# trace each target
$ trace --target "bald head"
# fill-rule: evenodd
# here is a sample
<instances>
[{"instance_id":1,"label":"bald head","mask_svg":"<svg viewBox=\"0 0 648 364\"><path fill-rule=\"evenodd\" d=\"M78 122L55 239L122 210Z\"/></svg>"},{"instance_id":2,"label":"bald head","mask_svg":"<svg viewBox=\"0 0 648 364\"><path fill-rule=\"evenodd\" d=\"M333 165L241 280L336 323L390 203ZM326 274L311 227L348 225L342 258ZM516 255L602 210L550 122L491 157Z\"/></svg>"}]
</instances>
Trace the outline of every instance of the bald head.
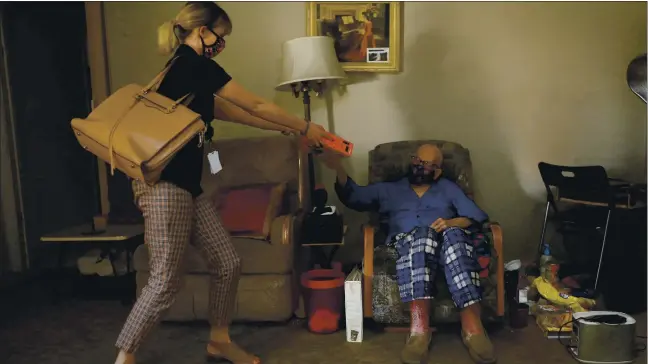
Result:
<instances>
[{"instance_id":1,"label":"bald head","mask_svg":"<svg viewBox=\"0 0 648 364\"><path fill-rule=\"evenodd\" d=\"M435 165L439 167L443 164L443 156L441 151L436 145L430 144L422 144L417 150L416 154L418 158L422 161L430 163Z\"/></svg>"},{"instance_id":2,"label":"bald head","mask_svg":"<svg viewBox=\"0 0 648 364\"><path fill-rule=\"evenodd\" d=\"M417 186L429 185L435 182L440 176L442 172L441 168L443 161L443 156L441 151L437 146L430 144L424 144L417 149L416 156L413 156L411 167L410 166L409 179L411 184Z\"/></svg>"}]
</instances>

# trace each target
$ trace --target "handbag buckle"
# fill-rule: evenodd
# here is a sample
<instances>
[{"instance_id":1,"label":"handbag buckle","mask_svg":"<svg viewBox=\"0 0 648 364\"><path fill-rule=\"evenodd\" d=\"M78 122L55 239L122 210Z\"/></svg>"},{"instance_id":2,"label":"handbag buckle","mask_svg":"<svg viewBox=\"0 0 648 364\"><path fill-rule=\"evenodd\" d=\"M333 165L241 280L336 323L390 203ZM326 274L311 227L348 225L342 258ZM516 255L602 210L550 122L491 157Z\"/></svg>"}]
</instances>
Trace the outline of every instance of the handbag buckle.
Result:
<instances>
[{"instance_id":1,"label":"handbag buckle","mask_svg":"<svg viewBox=\"0 0 648 364\"><path fill-rule=\"evenodd\" d=\"M177 107L177 104L173 104L172 106L167 108L166 111L167 114L169 114L175 111Z\"/></svg>"},{"instance_id":2,"label":"handbag buckle","mask_svg":"<svg viewBox=\"0 0 648 364\"><path fill-rule=\"evenodd\" d=\"M199 148L201 148L204 144L204 132L200 132L199 135L198 149Z\"/></svg>"}]
</instances>

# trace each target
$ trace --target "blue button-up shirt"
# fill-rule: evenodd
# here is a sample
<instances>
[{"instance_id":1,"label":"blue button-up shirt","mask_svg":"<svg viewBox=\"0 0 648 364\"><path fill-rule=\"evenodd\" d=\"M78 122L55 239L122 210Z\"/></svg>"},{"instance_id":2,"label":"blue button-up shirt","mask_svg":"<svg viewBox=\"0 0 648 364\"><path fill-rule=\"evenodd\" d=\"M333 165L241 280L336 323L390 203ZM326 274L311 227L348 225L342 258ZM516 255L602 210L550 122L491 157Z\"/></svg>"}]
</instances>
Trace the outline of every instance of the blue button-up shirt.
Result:
<instances>
[{"instance_id":1,"label":"blue button-up shirt","mask_svg":"<svg viewBox=\"0 0 648 364\"><path fill-rule=\"evenodd\" d=\"M439 218L448 219L463 217L482 223L488 220L488 216L465 194L457 184L445 178L439 178L420 198L412 188L407 178L392 182L384 182L361 186L355 183L351 178L347 178L347 183L343 186L336 182L336 191L341 202L349 208L359 211L375 211L388 217L389 235L408 232L417 227L429 226Z\"/></svg>"}]
</instances>

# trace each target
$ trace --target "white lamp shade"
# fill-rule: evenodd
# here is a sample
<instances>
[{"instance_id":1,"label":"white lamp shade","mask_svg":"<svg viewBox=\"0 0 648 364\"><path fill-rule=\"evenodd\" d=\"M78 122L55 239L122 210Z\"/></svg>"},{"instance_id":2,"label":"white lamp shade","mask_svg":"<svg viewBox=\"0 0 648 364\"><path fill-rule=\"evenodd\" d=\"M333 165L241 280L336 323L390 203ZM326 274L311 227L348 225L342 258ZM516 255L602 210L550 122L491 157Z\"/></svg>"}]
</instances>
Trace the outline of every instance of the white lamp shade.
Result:
<instances>
[{"instance_id":1,"label":"white lamp shade","mask_svg":"<svg viewBox=\"0 0 648 364\"><path fill-rule=\"evenodd\" d=\"M331 37L320 36L297 38L283 43L283 61L280 82L275 88L280 91L292 91L291 84L307 81L337 80L346 78L345 73L340 64L335 53L334 42Z\"/></svg>"}]
</instances>

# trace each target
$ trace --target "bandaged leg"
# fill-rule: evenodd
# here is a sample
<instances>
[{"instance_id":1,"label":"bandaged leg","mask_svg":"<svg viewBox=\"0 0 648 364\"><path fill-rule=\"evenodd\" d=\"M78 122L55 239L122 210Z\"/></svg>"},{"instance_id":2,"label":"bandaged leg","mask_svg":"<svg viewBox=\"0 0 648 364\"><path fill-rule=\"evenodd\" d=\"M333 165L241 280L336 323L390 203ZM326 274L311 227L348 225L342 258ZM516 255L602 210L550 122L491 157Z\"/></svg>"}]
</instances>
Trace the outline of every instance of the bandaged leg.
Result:
<instances>
[{"instance_id":1,"label":"bandaged leg","mask_svg":"<svg viewBox=\"0 0 648 364\"><path fill-rule=\"evenodd\" d=\"M447 284L453 300L455 304L461 311L462 325L465 321L464 329L471 332L482 331L480 320L481 309L479 304L482 299L482 290L479 276L480 266L474 254L474 249L469 237L464 230L456 228L450 228L444 232L440 252L440 263L443 267Z\"/></svg>"},{"instance_id":2,"label":"bandaged leg","mask_svg":"<svg viewBox=\"0 0 648 364\"><path fill-rule=\"evenodd\" d=\"M452 228L444 231L440 252L440 263L443 267L447 283L455 305L460 309L463 342L467 346L469 353L476 363L493 363L495 359L494 349L481 323L481 308L482 292L479 275L480 267L474 253L474 249L469 237L463 229Z\"/></svg>"},{"instance_id":3,"label":"bandaged leg","mask_svg":"<svg viewBox=\"0 0 648 364\"><path fill-rule=\"evenodd\" d=\"M431 304L430 300L433 296L434 276L437 266L437 256L436 251L438 244L435 239L436 234L430 229L420 228L410 233L397 236L395 245L400 257L397 261L397 278L401 300L406 303L410 303L411 311L411 321L410 334L401 355L401 362L406 363L422 363L427 358L429 345L431 340L430 323Z\"/></svg>"},{"instance_id":4,"label":"bandaged leg","mask_svg":"<svg viewBox=\"0 0 648 364\"><path fill-rule=\"evenodd\" d=\"M430 332L430 319L431 303L429 299L422 299L418 300L415 300L410 303L411 316L410 334L425 334Z\"/></svg>"}]
</instances>

